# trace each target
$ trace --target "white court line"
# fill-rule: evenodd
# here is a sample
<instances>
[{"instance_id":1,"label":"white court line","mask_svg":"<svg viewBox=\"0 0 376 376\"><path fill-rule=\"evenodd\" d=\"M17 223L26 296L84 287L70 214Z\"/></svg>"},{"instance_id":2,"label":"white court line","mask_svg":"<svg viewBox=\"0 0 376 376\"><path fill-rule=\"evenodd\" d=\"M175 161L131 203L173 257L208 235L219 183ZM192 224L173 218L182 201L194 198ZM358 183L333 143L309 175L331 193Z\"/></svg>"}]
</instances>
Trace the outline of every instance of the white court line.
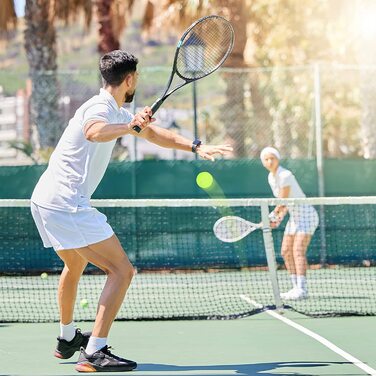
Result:
<instances>
[{"instance_id":1,"label":"white court line","mask_svg":"<svg viewBox=\"0 0 376 376\"><path fill-rule=\"evenodd\" d=\"M279 314L272 310L267 310L264 312L296 329L319 342L348 361L368 374L372 376L376 376L376 370L370 367L361 361L350 354L341 349L337 346L328 340L314 332L295 322ZM257 308L262 308L263 306L245 295L241 295L241 298L251 304Z\"/></svg>"}]
</instances>

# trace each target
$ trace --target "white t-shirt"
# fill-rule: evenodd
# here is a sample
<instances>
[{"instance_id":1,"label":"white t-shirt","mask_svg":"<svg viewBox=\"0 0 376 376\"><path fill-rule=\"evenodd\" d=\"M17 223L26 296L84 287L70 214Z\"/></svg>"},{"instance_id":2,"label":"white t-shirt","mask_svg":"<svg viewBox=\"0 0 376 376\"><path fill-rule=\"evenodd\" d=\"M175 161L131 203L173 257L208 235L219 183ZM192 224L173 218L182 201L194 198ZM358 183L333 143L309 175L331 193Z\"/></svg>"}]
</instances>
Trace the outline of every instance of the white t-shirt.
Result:
<instances>
[{"instance_id":1,"label":"white t-shirt","mask_svg":"<svg viewBox=\"0 0 376 376\"><path fill-rule=\"evenodd\" d=\"M275 175L269 173L268 177L268 181L274 195L274 196L278 198L280 193L280 190L285 187L290 187L289 196L288 198L305 198L306 196L301 188L292 172L280 166L279 166L277 170ZM287 205L289 212L290 216L296 219L307 216L311 212L316 210L310 205Z\"/></svg>"},{"instance_id":2,"label":"white t-shirt","mask_svg":"<svg viewBox=\"0 0 376 376\"><path fill-rule=\"evenodd\" d=\"M76 213L78 206L90 206L90 198L100 182L108 166L116 140L105 142L89 142L84 135L84 128L88 121L99 120L109 124L122 123L129 123L134 116L123 108L119 108L113 96L102 88L98 95L91 98L78 109L65 130L56 148L52 154L47 168L39 180L31 197L31 201L40 206L52 209Z\"/></svg>"},{"instance_id":3,"label":"white t-shirt","mask_svg":"<svg viewBox=\"0 0 376 376\"><path fill-rule=\"evenodd\" d=\"M299 185L295 177L292 172L280 166L279 166L277 170L275 175L269 173L268 177L268 181L271 188L273 192L274 196L278 198L280 193L280 190L285 187L290 187L289 198L302 198L306 197L306 196Z\"/></svg>"}]
</instances>

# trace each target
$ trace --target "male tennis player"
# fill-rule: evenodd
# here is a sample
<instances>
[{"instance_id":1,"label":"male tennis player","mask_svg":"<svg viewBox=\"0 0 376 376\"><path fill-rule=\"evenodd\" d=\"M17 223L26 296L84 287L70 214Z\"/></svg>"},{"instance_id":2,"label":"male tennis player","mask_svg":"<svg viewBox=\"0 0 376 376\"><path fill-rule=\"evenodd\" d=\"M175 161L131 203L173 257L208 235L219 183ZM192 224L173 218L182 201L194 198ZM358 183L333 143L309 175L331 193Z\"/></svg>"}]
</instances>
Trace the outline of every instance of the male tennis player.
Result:
<instances>
[{"instance_id":1,"label":"male tennis player","mask_svg":"<svg viewBox=\"0 0 376 376\"><path fill-rule=\"evenodd\" d=\"M50 159L48 167L35 187L31 200L31 209L33 217L45 247L53 247L64 263L58 289L58 300L60 312L60 330L55 356L65 359L70 357L77 351L82 349L75 369L80 372L97 372L128 371L136 368L136 362L119 357L111 353L107 344L107 338L112 324L125 296L134 274L134 269L105 216L90 206L90 198L101 180L109 163L112 151L117 138L127 135L138 136L158 145L196 153L204 159L214 160L214 154L224 154L232 150L231 146L224 145L214 146L204 145L198 140L193 141L154 125L151 109L146 107L134 116L122 107L125 102L131 102L135 92L138 77L137 68L138 61L133 55L116 49L100 58L100 70L103 80L103 87L100 92L81 106L70 121ZM82 333L74 326L73 313L79 279L88 262L95 265L107 274L107 279L98 303L97 313L92 333ZM136 126L143 130L139 134L132 129Z\"/></svg>"},{"instance_id":2,"label":"male tennis player","mask_svg":"<svg viewBox=\"0 0 376 376\"><path fill-rule=\"evenodd\" d=\"M283 258L287 269L290 274L292 285L292 289L285 293L281 293L281 298L288 300L297 300L307 298L308 294L306 275L307 263L306 254L310 241L319 223L318 214L312 205L292 205L290 206L278 205L270 214L271 223L272 227L276 227L280 224L287 212L289 213L289 220L286 226L282 243L281 252ZM260 157L265 168L270 172L268 176L268 181L275 197L282 198L301 198L306 197L292 172L279 165L280 157L279 151L272 147L267 147L262 150Z\"/></svg>"}]
</instances>

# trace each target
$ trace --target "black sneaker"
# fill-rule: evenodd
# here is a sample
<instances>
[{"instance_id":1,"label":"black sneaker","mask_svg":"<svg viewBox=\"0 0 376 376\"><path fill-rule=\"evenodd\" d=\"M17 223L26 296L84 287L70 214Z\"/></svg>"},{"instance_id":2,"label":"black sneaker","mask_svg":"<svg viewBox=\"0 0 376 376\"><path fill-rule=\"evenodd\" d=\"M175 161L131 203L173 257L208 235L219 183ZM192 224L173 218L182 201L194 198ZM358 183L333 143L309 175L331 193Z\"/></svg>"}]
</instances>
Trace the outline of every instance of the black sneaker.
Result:
<instances>
[{"instance_id":1,"label":"black sneaker","mask_svg":"<svg viewBox=\"0 0 376 376\"><path fill-rule=\"evenodd\" d=\"M91 332L82 333L80 329L76 329L76 333L74 338L70 342L57 336L58 343L55 351L54 356L61 359L67 359L72 357L76 351L80 351L81 347L86 348L88 342L91 335Z\"/></svg>"},{"instance_id":2,"label":"black sneaker","mask_svg":"<svg viewBox=\"0 0 376 376\"><path fill-rule=\"evenodd\" d=\"M77 372L115 372L130 371L134 370L137 366L136 362L119 357L113 354L109 351L109 347L106 345L101 349L97 351L91 355L86 354L85 350L82 347L80 354L77 364L75 368Z\"/></svg>"}]
</instances>

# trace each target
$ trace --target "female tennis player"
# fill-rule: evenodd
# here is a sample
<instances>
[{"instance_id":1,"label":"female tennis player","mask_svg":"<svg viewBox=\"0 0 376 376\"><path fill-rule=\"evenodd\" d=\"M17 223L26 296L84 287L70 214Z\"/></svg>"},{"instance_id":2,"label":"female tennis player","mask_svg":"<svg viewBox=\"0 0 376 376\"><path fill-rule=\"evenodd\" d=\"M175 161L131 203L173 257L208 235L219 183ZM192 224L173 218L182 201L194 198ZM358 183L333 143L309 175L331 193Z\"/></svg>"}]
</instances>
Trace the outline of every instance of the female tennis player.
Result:
<instances>
[{"instance_id":1,"label":"female tennis player","mask_svg":"<svg viewBox=\"0 0 376 376\"><path fill-rule=\"evenodd\" d=\"M300 205L290 206L278 205L270 214L271 226L275 228L280 224L286 214L289 213L289 220L286 226L282 243L281 252L286 268L290 274L292 285L292 289L287 292L281 294L281 298L287 300L297 300L307 298L308 294L306 275L307 264L306 253L313 234L318 226L319 220L317 212L312 205ZM280 157L279 151L272 147L267 147L262 150L260 157L264 167L269 171L268 181L275 197L282 198L301 198L306 197L292 172L279 165Z\"/></svg>"},{"instance_id":2,"label":"female tennis player","mask_svg":"<svg viewBox=\"0 0 376 376\"><path fill-rule=\"evenodd\" d=\"M142 137L151 142L163 147L178 149L189 152L194 152L204 159L214 160L214 154L224 154L233 150L229 145L210 146L202 144L200 140L193 141L162 128L153 125L152 111L148 106L134 116L122 107L125 102L131 102L136 89L138 74L136 69L138 61L134 56L123 51L117 50L104 55L100 61L100 70L104 85L100 92L81 106L70 121L50 159L48 167L35 187L31 200L31 209L33 217L45 247L53 247L64 263L58 289L58 300L60 312L60 334L54 356L65 359L82 349L75 369L80 372L112 372L133 370L137 366L136 362L122 358L111 353L107 345L107 338L112 324L123 301L134 274L134 269L105 216L90 205L90 198L100 182L110 161L111 154L117 138L127 135ZM92 263L107 274L107 279L100 297L92 333L82 333L74 326L73 315L78 283L87 263ZM140 134L134 131L134 127L142 128Z\"/></svg>"}]
</instances>

